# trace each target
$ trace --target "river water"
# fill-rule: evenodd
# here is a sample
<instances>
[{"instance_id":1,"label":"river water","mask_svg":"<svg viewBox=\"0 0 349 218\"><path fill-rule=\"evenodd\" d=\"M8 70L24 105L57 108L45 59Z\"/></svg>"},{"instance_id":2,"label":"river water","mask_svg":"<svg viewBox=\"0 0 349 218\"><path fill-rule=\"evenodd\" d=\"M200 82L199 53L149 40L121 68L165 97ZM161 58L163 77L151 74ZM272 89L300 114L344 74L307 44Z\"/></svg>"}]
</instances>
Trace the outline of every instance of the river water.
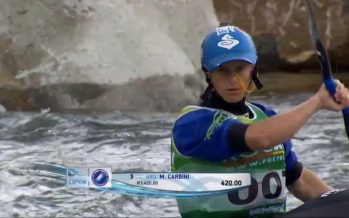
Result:
<instances>
[{"instance_id":1,"label":"river water","mask_svg":"<svg viewBox=\"0 0 349 218\"><path fill-rule=\"evenodd\" d=\"M115 112L106 114L88 113L31 113L5 112L0 115L0 216L23 216L28 217L47 216L75 216L98 217L102 216L125 217L173 217L180 216L174 199L158 199L123 195L116 193L104 193L89 189L66 189L64 177L45 171L45 167L59 167L75 165L92 166L111 166L114 172L128 171L143 172L147 171L156 172L170 172L170 138L171 128L176 115L164 113L159 114L153 113L144 114ZM296 136L294 140L294 148L303 164L316 172L322 178L335 188L346 188L349 181L348 167L349 163L349 143L344 131L344 126L340 113L321 111L314 115ZM308 93L287 95L269 94L251 98L255 101L263 103L278 109L282 112L308 98ZM288 199L288 210L302 203L291 196Z\"/></svg>"}]
</instances>

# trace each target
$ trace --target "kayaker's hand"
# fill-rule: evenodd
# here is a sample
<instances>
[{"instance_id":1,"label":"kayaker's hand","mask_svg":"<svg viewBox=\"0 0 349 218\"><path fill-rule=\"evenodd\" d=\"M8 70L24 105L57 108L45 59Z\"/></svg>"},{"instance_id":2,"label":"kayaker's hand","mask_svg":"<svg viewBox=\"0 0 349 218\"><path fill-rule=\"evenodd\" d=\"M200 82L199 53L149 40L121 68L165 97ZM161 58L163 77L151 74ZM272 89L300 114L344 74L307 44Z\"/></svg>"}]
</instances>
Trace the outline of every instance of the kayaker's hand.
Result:
<instances>
[{"instance_id":1,"label":"kayaker's hand","mask_svg":"<svg viewBox=\"0 0 349 218\"><path fill-rule=\"evenodd\" d=\"M336 84L336 86L335 101L332 97L327 90L324 84L323 83L319 90L314 97L318 98L318 109L325 109L338 112L349 106L349 93L348 88L345 87L339 80L335 80Z\"/></svg>"}]
</instances>

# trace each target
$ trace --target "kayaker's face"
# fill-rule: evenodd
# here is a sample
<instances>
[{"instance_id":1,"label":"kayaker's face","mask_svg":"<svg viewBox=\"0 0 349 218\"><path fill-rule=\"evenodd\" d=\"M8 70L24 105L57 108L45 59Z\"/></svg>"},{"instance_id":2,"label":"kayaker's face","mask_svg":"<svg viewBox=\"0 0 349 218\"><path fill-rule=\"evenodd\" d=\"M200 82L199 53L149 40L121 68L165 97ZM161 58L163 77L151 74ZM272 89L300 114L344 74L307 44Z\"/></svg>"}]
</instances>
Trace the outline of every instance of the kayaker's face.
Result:
<instances>
[{"instance_id":1,"label":"kayaker's face","mask_svg":"<svg viewBox=\"0 0 349 218\"><path fill-rule=\"evenodd\" d=\"M244 83L246 88L249 86L251 79L251 74L253 67L253 65L247 62L243 61L232 61L224 64L217 68L217 70L213 72L207 73L208 77L211 81L216 91L226 102L231 103L235 103L241 101L244 97L245 91L240 83Z\"/></svg>"}]
</instances>

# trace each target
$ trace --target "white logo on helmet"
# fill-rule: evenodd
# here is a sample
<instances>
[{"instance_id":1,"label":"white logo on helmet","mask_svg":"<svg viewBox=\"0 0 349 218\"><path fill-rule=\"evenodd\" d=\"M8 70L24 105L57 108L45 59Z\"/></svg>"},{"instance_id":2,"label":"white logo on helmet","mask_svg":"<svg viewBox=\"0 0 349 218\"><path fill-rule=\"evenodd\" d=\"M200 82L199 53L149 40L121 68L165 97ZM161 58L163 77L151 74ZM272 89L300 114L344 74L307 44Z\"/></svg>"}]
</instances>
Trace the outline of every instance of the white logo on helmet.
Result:
<instances>
[{"instance_id":1,"label":"white logo on helmet","mask_svg":"<svg viewBox=\"0 0 349 218\"><path fill-rule=\"evenodd\" d=\"M235 39L231 36L228 34L224 35L221 39L223 41L220 41L217 45L217 46L231 50L229 49L231 49L240 43L239 41Z\"/></svg>"},{"instance_id":2,"label":"white logo on helmet","mask_svg":"<svg viewBox=\"0 0 349 218\"><path fill-rule=\"evenodd\" d=\"M231 26L222 26L224 27L220 27L216 28L217 37L218 36L224 34L229 34L229 30L231 32L235 32L235 28L237 27Z\"/></svg>"}]
</instances>

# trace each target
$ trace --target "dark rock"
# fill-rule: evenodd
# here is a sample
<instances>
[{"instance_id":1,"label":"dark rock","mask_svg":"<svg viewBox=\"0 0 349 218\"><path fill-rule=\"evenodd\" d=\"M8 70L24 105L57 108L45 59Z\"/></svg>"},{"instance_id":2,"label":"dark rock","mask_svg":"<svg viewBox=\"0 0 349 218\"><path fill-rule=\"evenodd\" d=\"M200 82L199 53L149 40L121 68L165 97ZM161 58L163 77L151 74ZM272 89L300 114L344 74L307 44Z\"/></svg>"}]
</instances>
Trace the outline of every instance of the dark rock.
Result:
<instances>
[{"instance_id":1,"label":"dark rock","mask_svg":"<svg viewBox=\"0 0 349 218\"><path fill-rule=\"evenodd\" d=\"M260 52L261 64L262 69L266 71L284 70L287 71L297 71L304 68L308 68L318 69L319 66L314 55L313 49L308 31L308 25L305 1L297 0L278 0L260 1L256 0L248 1L241 0L227 1L213 0L214 5L218 18L220 22L228 22L240 27L250 33L253 37ZM333 65L344 71L349 69L347 58L349 54L349 0L334 0L332 1L320 0L313 2L315 17L322 40L329 51L329 55Z\"/></svg>"}]
</instances>

